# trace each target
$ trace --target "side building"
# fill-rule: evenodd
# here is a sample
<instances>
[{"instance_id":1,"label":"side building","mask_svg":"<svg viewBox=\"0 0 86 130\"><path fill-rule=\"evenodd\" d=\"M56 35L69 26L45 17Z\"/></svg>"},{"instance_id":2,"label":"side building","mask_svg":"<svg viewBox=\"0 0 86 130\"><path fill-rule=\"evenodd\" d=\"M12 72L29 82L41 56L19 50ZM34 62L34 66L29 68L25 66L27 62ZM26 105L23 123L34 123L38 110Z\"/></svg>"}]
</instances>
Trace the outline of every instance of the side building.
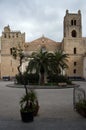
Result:
<instances>
[{"instance_id":1,"label":"side building","mask_svg":"<svg viewBox=\"0 0 86 130\"><path fill-rule=\"evenodd\" d=\"M9 26L5 26L7 27L4 27L4 31L2 32L1 41L1 70L0 68L1 72L1 78L8 77L14 77L15 75L16 73L17 75L17 70L18 62L15 60L13 58L11 54L12 53L12 49L13 47L17 47L18 45L18 44L22 46L22 48L23 48L25 41L25 36L24 32L23 34L19 31L11 31Z\"/></svg>"}]
</instances>

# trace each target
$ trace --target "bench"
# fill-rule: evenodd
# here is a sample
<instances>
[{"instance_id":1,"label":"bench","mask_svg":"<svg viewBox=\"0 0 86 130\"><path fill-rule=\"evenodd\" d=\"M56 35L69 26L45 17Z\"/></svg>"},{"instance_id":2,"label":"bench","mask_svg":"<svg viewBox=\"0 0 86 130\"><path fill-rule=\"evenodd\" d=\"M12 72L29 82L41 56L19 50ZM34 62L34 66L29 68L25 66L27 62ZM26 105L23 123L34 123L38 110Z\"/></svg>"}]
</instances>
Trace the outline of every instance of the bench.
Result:
<instances>
[{"instance_id":1,"label":"bench","mask_svg":"<svg viewBox=\"0 0 86 130\"><path fill-rule=\"evenodd\" d=\"M10 81L10 76L6 76L2 77L3 80L6 81Z\"/></svg>"},{"instance_id":2,"label":"bench","mask_svg":"<svg viewBox=\"0 0 86 130\"><path fill-rule=\"evenodd\" d=\"M58 86L66 86L68 84L65 82L61 82L63 83L58 83Z\"/></svg>"}]
</instances>

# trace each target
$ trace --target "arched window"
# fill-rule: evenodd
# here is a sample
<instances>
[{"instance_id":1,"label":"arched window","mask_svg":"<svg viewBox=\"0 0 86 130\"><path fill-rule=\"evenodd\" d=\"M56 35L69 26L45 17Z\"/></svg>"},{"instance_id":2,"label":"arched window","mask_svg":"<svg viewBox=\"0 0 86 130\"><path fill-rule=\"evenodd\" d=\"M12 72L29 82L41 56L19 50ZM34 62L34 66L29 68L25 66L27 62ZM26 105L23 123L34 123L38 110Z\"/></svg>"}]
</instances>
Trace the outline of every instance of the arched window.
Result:
<instances>
[{"instance_id":1,"label":"arched window","mask_svg":"<svg viewBox=\"0 0 86 130\"><path fill-rule=\"evenodd\" d=\"M46 47L44 46L41 47L42 52L46 52Z\"/></svg>"},{"instance_id":2,"label":"arched window","mask_svg":"<svg viewBox=\"0 0 86 130\"><path fill-rule=\"evenodd\" d=\"M73 20L71 20L71 25L73 25Z\"/></svg>"},{"instance_id":3,"label":"arched window","mask_svg":"<svg viewBox=\"0 0 86 130\"><path fill-rule=\"evenodd\" d=\"M76 31L74 29L71 33L72 37L76 37L77 35Z\"/></svg>"},{"instance_id":4,"label":"arched window","mask_svg":"<svg viewBox=\"0 0 86 130\"><path fill-rule=\"evenodd\" d=\"M76 20L71 20L71 25L73 25L71 26L76 25Z\"/></svg>"}]
</instances>

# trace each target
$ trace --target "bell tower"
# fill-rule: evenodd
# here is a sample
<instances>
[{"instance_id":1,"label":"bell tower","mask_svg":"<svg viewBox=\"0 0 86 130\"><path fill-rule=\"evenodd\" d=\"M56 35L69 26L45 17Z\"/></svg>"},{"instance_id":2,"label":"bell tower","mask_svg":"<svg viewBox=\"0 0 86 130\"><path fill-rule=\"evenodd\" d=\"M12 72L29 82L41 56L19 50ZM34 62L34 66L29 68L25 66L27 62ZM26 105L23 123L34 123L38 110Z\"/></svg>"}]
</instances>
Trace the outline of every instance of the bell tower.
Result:
<instances>
[{"instance_id":1,"label":"bell tower","mask_svg":"<svg viewBox=\"0 0 86 130\"><path fill-rule=\"evenodd\" d=\"M81 24L82 26L81 21L81 12L79 9L78 13L69 13L68 9L67 11L66 9L66 14L64 18L64 37L68 38L66 37L73 38L81 38L82 36L82 27Z\"/></svg>"},{"instance_id":2,"label":"bell tower","mask_svg":"<svg viewBox=\"0 0 86 130\"><path fill-rule=\"evenodd\" d=\"M81 16L81 12L79 9L77 13L69 13L68 9L67 11L66 9L66 15L64 17L64 32L63 45L63 49L65 53L69 55L68 62L68 67L69 67L66 72L66 74L70 77L75 78L79 77L83 77L83 57L82 59L83 51L85 50L83 50L82 29Z\"/></svg>"},{"instance_id":3,"label":"bell tower","mask_svg":"<svg viewBox=\"0 0 86 130\"><path fill-rule=\"evenodd\" d=\"M12 48L18 47L19 44L22 48L24 48L25 38L25 33L21 33L20 31L13 31L11 30L9 25L7 26L5 26L1 36L1 78L3 79L5 77L11 77L9 78L13 77L18 73L17 68L17 67L19 63L17 60L13 59L12 54Z\"/></svg>"}]
</instances>

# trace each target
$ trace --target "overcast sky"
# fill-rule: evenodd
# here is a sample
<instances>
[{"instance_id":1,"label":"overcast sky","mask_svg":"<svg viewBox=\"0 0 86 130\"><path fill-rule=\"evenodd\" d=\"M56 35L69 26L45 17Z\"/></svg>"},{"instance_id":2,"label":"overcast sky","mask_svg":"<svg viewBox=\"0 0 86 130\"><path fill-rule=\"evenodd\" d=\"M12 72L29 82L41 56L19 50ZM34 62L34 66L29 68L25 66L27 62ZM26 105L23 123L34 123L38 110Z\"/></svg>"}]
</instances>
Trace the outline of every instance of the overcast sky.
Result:
<instances>
[{"instance_id":1,"label":"overcast sky","mask_svg":"<svg viewBox=\"0 0 86 130\"><path fill-rule=\"evenodd\" d=\"M4 27L5 26L9 25L12 30L18 30L26 33L26 41L31 41L40 37L43 35L47 37L56 41L61 41L63 37L63 20L66 10L67 9L68 9L70 13L77 13L79 9L80 11L81 9L82 17L82 25L83 31L82 29L83 35L83 37L86 37L86 0L0 0L0 36L2 32Z\"/></svg>"}]
</instances>

